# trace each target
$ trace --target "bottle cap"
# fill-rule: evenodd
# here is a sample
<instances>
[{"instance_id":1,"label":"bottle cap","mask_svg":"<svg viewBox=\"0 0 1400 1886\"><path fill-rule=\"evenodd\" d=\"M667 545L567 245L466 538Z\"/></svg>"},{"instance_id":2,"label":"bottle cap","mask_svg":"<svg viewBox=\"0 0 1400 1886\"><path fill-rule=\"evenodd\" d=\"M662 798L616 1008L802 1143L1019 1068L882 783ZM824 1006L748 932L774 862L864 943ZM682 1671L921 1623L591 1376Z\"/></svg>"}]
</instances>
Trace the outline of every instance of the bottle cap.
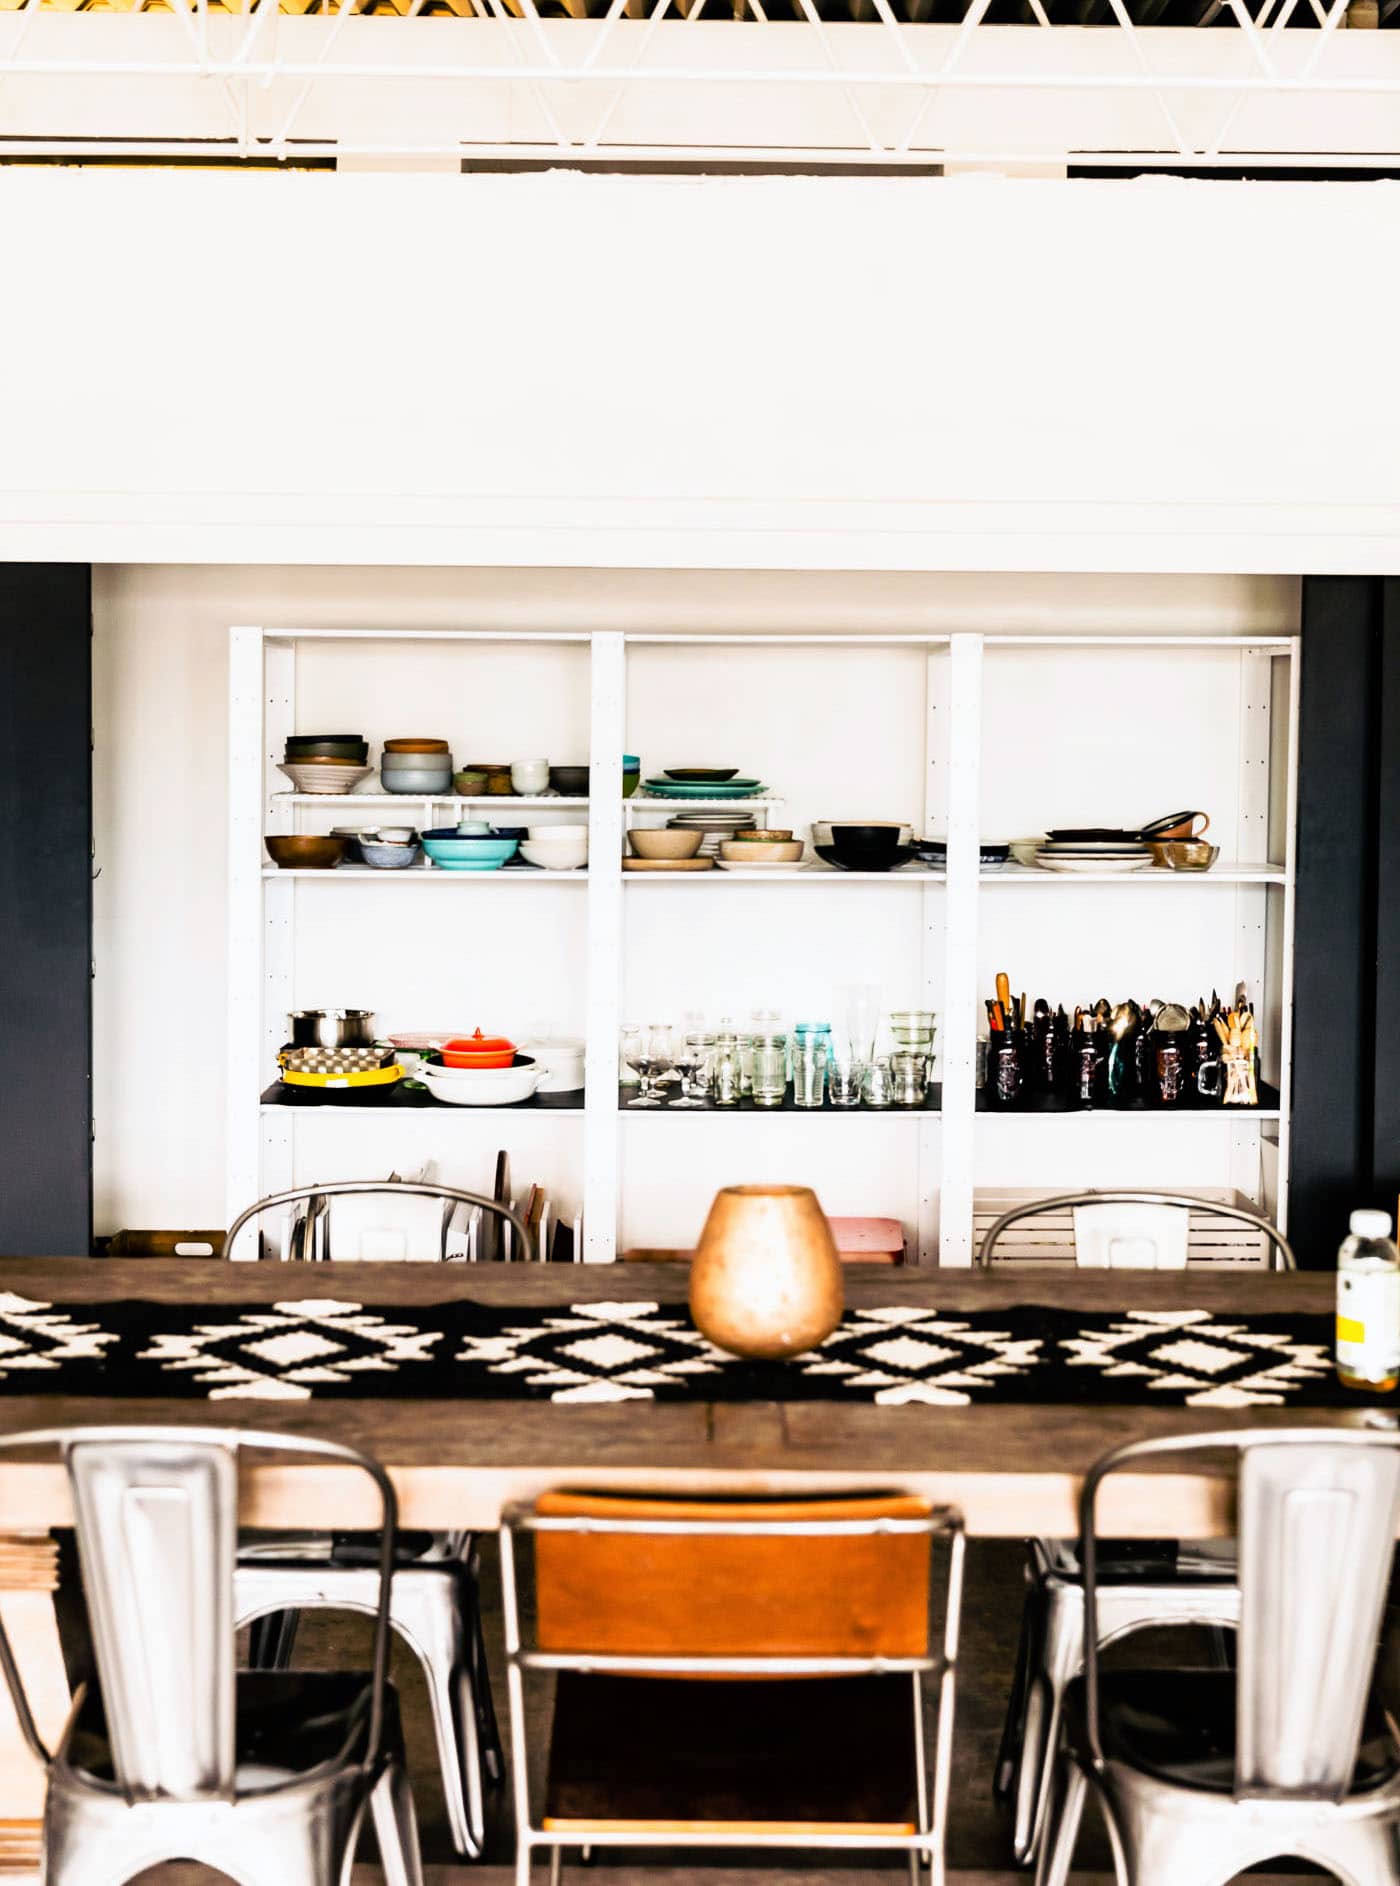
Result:
<instances>
[{"instance_id":1,"label":"bottle cap","mask_svg":"<svg viewBox=\"0 0 1400 1886\"><path fill-rule=\"evenodd\" d=\"M1392 1221L1388 1212L1372 1209L1360 1209L1352 1212L1350 1219L1350 1232L1356 1236L1370 1238L1388 1238L1391 1232Z\"/></svg>"}]
</instances>

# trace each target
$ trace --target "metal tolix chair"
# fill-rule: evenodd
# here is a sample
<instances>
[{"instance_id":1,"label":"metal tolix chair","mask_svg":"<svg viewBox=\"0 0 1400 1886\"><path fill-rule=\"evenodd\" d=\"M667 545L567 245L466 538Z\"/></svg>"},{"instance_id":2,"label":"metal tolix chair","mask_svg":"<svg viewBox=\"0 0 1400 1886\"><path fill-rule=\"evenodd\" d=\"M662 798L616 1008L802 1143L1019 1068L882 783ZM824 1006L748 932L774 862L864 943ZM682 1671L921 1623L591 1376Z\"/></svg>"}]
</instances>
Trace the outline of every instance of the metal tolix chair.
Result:
<instances>
[{"instance_id":1,"label":"metal tolix chair","mask_svg":"<svg viewBox=\"0 0 1400 1886\"><path fill-rule=\"evenodd\" d=\"M389 1624L420 1663L426 1680L448 1820L454 1846L465 1858L479 1858L484 1844L484 1787L504 1780L504 1756L494 1710L480 1618L478 1558L472 1534L456 1533L405 1540L396 1557ZM253 1625L249 1655L256 1668L287 1669L292 1659L299 1612L312 1608L369 1612L374 1604L373 1572L357 1542L324 1534L241 1544L234 1589L237 1623ZM343 1181L302 1187L261 1199L238 1216L225 1239L223 1254L228 1259L240 1234L263 1213L304 1203L313 1217L337 1196L377 1194L438 1199L451 1209L463 1203L504 1219L514 1230L524 1261L530 1261L534 1247L529 1228L509 1206L478 1194L434 1183L397 1181ZM441 1225L444 1235L451 1210L444 1211Z\"/></svg>"},{"instance_id":2,"label":"metal tolix chair","mask_svg":"<svg viewBox=\"0 0 1400 1886\"><path fill-rule=\"evenodd\" d=\"M1351 1886L1391 1886L1400 1879L1400 1749L1391 1720L1370 1702L1379 1633L1400 1519L1400 1435L1359 1429L1251 1429L1147 1441L1116 1448L1093 1466L1082 1489L1080 1553L1084 1571L1085 1669L1067 1694L1063 1743L1057 1757L1054 1800L1037 1873L1037 1886L1065 1886L1087 1791L1092 1787L1106 1814L1120 1886L1219 1886L1275 1855L1306 1859ZM1229 1458L1238 1476L1240 1609L1237 1670L1100 1670L1097 1496L1107 1476L1122 1469L1210 1455Z\"/></svg>"},{"instance_id":3,"label":"metal tolix chair","mask_svg":"<svg viewBox=\"0 0 1400 1886\"><path fill-rule=\"evenodd\" d=\"M422 1886L421 1864L395 1693L387 1681L389 1600L397 1506L384 1471L370 1458L330 1442L232 1429L112 1426L43 1430L0 1438L0 1451L58 1448L69 1481L98 1681L80 1686L57 1748L50 1753L39 1735L8 1640L0 1626L0 1663L25 1739L46 1770L44 1886L115 1886L160 1863L188 1859L219 1870L244 1886L344 1886L366 1806L373 1817L388 1886ZM255 1450L356 1468L374 1481L383 1511L372 1671L284 1675L236 1670L233 1589L240 1457Z\"/></svg>"},{"instance_id":4,"label":"metal tolix chair","mask_svg":"<svg viewBox=\"0 0 1400 1886\"><path fill-rule=\"evenodd\" d=\"M677 1847L903 1851L916 1886L922 1860L943 1885L963 1553L962 1516L908 1495L835 1496L805 1501L701 1501L558 1493L503 1515L501 1545L517 1832L516 1886L528 1886L535 1849L548 1850L556 1886L565 1849ZM524 1680L535 1672L556 1674L542 1815L533 1819ZM535 1647L522 1644L518 1553L526 1539L534 1544ZM925 1744L924 1678L940 1684L932 1775ZM941 1629L935 1617L934 1539L948 1542Z\"/></svg>"},{"instance_id":5,"label":"metal tolix chair","mask_svg":"<svg viewBox=\"0 0 1400 1886\"><path fill-rule=\"evenodd\" d=\"M995 1793L1013 1807L1012 1846L1018 1863L1030 1864L1039 1849L1064 1693L1084 1664L1084 1584L1072 1541L1032 1539L1026 1573L1028 1589L1015 1675L996 1767ZM1193 1625L1229 1632L1238 1623L1239 1597L1232 1546L1226 1541L1216 1551L1181 1552L1172 1541L1160 1541L1137 1548L1118 1546L1100 1557L1098 1621L1100 1649L1146 1628ZM998 1242L1011 1226L1042 1214L1129 1204L1188 1211L1247 1226L1259 1234L1277 1272L1296 1270L1296 1258L1286 1238L1265 1217L1242 1208L1182 1193L1117 1189L1029 1200L1003 1213L989 1228L978 1255L979 1266L991 1267Z\"/></svg>"}]
</instances>

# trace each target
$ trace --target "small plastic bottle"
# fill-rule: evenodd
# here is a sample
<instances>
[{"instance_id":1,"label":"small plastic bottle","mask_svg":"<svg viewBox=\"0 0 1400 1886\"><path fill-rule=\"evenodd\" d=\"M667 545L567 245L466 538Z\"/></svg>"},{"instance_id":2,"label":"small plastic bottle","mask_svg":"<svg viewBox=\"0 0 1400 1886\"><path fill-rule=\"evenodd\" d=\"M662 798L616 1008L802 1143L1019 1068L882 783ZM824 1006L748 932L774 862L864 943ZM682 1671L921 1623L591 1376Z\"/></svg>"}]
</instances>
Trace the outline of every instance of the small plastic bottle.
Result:
<instances>
[{"instance_id":1,"label":"small plastic bottle","mask_svg":"<svg viewBox=\"0 0 1400 1886\"><path fill-rule=\"evenodd\" d=\"M1350 1234L1340 1247L1338 1259L1336 1325L1336 1366L1341 1383L1348 1388L1385 1393L1400 1384L1400 1253L1391 1237L1392 1221L1387 1212L1359 1209L1350 1215Z\"/></svg>"}]
</instances>

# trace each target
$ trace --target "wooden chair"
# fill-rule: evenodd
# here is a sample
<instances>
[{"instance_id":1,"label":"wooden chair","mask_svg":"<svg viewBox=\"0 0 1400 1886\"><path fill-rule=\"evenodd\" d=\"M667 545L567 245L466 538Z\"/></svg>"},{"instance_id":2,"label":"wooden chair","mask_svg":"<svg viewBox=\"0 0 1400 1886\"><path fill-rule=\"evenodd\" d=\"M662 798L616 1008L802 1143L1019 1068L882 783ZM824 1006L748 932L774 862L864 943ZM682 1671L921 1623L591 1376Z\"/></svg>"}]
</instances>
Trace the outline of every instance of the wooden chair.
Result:
<instances>
[{"instance_id":1,"label":"wooden chair","mask_svg":"<svg viewBox=\"0 0 1400 1886\"><path fill-rule=\"evenodd\" d=\"M904 1851L916 1882L921 1857L943 1881L963 1548L961 1515L906 1494L835 1496L814 1501L712 1501L555 1492L504 1514L501 1541L517 1828L517 1883L525 1886L536 1847L549 1850L554 1881L565 1849L603 1846ZM534 1821L524 1705L525 1676L556 1672L555 1699L540 1819ZM534 1544L535 1646L522 1645L517 1551L527 1534ZM935 1757L929 1774L924 1724L924 1676L939 1677ZM934 1539L948 1542L941 1631L935 1627Z\"/></svg>"}]
</instances>

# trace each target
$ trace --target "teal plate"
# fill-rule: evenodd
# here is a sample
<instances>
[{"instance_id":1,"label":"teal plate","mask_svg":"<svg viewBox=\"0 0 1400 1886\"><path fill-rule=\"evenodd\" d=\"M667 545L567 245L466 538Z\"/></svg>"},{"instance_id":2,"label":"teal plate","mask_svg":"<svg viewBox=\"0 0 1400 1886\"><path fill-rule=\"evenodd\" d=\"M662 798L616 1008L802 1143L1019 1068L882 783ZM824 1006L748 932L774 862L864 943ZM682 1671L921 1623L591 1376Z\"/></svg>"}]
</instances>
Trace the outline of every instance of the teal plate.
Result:
<instances>
[{"instance_id":1,"label":"teal plate","mask_svg":"<svg viewBox=\"0 0 1400 1886\"><path fill-rule=\"evenodd\" d=\"M762 782L754 779L735 780L707 784L680 782L664 779L649 779L643 782L643 789L650 795L668 798L714 800L751 797L766 790Z\"/></svg>"}]
</instances>

